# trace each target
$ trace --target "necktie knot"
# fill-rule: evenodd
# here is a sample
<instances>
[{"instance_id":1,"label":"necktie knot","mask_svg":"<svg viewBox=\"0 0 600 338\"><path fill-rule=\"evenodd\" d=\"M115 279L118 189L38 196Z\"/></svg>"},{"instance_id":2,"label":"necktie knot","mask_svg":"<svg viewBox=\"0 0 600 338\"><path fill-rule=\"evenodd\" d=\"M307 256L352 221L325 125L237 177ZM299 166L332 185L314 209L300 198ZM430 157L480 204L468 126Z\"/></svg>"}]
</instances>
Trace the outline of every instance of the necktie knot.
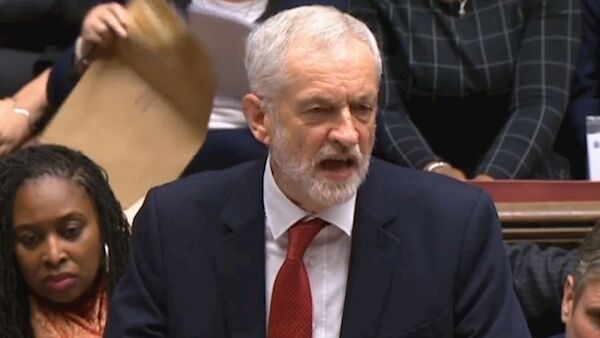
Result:
<instances>
[{"instance_id":1,"label":"necktie knot","mask_svg":"<svg viewBox=\"0 0 600 338\"><path fill-rule=\"evenodd\" d=\"M314 238L327 223L327 222L319 218L314 218L306 221L299 221L288 229L289 243L287 258L294 260L302 260L305 253L308 247Z\"/></svg>"}]
</instances>

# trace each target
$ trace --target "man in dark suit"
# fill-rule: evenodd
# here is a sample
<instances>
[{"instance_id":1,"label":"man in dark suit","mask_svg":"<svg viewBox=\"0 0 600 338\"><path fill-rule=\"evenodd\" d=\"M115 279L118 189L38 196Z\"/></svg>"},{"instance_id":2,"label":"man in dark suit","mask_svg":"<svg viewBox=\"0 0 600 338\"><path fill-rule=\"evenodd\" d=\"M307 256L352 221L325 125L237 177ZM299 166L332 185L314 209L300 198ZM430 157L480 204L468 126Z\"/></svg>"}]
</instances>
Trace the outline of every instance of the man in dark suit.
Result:
<instances>
[{"instance_id":1,"label":"man in dark suit","mask_svg":"<svg viewBox=\"0 0 600 338\"><path fill-rule=\"evenodd\" d=\"M600 337L600 225L600 221L596 223L591 233L585 238L578 251L577 263L573 272L568 277L564 287L564 291L561 315L566 327L566 334L563 336L557 336L552 338L591 338Z\"/></svg>"},{"instance_id":2,"label":"man in dark suit","mask_svg":"<svg viewBox=\"0 0 600 338\"><path fill-rule=\"evenodd\" d=\"M480 190L438 175L405 169L370 158L374 138L381 59L374 37L363 23L334 9L314 5L282 12L258 27L248 38L246 64L251 91L243 100L243 109L254 137L269 147L269 157L221 171L200 173L150 191L135 223L129 266L114 293L105 337L500 337L530 337L523 316L514 294L509 266L503 248L499 223L491 199Z\"/></svg>"}]
</instances>

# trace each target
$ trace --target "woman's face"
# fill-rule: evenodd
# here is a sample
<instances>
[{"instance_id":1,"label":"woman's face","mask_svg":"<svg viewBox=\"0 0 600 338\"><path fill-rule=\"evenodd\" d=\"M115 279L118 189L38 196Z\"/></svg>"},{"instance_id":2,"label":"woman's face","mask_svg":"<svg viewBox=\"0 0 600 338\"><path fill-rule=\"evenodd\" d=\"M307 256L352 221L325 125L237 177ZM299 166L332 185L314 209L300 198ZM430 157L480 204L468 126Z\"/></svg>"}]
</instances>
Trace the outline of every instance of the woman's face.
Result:
<instances>
[{"instance_id":1,"label":"woman's face","mask_svg":"<svg viewBox=\"0 0 600 338\"><path fill-rule=\"evenodd\" d=\"M92 201L84 189L68 179L52 177L41 177L26 182L17 192L13 212L13 224L15 232L15 254L20 270L32 291L39 296L56 303L70 303L82 296L94 284L102 259L102 244L97 212Z\"/></svg>"}]
</instances>

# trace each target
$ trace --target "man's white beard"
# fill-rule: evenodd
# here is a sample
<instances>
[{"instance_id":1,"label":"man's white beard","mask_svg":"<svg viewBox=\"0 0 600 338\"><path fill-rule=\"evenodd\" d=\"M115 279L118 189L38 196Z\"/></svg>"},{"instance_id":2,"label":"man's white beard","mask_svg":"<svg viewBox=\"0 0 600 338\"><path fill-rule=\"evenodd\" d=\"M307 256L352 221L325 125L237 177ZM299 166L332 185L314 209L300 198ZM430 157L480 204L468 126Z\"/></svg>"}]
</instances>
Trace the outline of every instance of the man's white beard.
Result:
<instances>
[{"instance_id":1,"label":"man's white beard","mask_svg":"<svg viewBox=\"0 0 600 338\"><path fill-rule=\"evenodd\" d=\"M298 149L293 149L284 136L277 132L273 135L271 150L271 157L285 178L290 181L296 186L304 188L309 197L318 203L324 206L330 206L342 203L348 200L356 194L358 188L365 178L368 171L370 159L370 153L363 155L360 151L358 145L350 148L338 144L328 143L320 149L314 158L310 161L299 159L297 155L303 153ZM325 159L336 158L336 156L343 156L353 158L357 170L353 173L349 179L344 182L333 182L324 177L317 175L317 170L319 163Z\"/></svg>"}]
</instances>

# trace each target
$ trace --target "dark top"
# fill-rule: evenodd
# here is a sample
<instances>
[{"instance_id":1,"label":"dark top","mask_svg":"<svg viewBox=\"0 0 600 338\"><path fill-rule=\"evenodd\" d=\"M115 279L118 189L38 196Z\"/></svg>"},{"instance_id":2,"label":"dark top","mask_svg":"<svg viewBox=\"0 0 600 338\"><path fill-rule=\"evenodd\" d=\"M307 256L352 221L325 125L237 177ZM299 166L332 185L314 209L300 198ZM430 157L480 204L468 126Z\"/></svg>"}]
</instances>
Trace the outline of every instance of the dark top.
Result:
<instances>
[{"instance_id":1,"label":"dark top","mask_svg":"<svg viewBox=\"0 0 600 338\"><path fill-rule=\"evenodd\" d=\"M351 13L365 21L380 38L385 56L385 70L382 83L378 140L379 150L387 160L409 167L422 168L429 162L444 159L473 175L488 174L497 178L529 178L541 172L565 113L572 74L578 50L580 25L578 0L471 0L467 2L465 16L458 16L458 4L450 6L437 1L413 0L400 1L382 0L350 0Z\"/></svg>"},{"instance_id":2,"label":"dark top","mask_svg":"<svg viewBox=\"0 0 600 338\"><path fill-rule=\"evenodd\" d=\"M582 0L582 14L583 22L582 43L581 50L572 93L572 99L570 107L571 120L577 132L577 138L581 145L585 145L585 117L589 115L600 115L600 88L599 84L600 78L600 1L596 0Z\"/></svg>"},{"instance_id":3,"label":"dark top","mask_svg":"<svg viewBox=\"0 0 600 338\"><path fill-rule=\"evenodd\" d=\"M527 319L532 336L537 337L546 337L564 331L564 325L561 320L561 308L564 285L569 274L573 273L577 258L577 250L567 250L556 247L548 247L543 249L532 243L523 243L519 244L505 245L512 271L515 291Z\"/></svg>"},{"instance_id":4,"label":"dark top","mask_svg":"<svg viewBox=\"0 0 600 338\"><path fill-rule=\"evenodd\" d=\"M77 1L67 0L2 0L0 4L0 46L37 52L42 52L50 50L61 51L70 45L78 34L82 20L89 9L99 1L95 0Z\"/></svg>"}]
</instances>

